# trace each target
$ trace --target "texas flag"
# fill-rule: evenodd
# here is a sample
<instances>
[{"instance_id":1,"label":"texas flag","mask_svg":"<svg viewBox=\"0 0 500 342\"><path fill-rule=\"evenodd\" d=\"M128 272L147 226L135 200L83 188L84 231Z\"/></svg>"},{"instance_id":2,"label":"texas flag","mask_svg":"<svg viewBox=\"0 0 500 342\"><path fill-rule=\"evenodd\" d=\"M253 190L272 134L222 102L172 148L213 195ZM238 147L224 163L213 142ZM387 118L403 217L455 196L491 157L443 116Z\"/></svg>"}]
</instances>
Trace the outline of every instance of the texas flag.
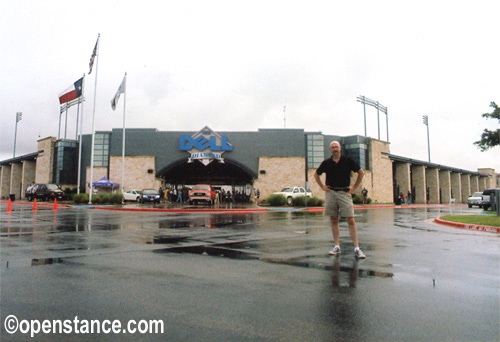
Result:
<instances>
[{"instance_id":1,"label":"texas flag","mask_svg":"<svg viewBox=\"0 0 500 342\"><path fill-rule=\"evenodd\" d=\"M82 95L82 89L83 77L82 77L69 87L60 94L59 97L60 104L62 104L76 99Z\"/></svg>"}]
</instances>

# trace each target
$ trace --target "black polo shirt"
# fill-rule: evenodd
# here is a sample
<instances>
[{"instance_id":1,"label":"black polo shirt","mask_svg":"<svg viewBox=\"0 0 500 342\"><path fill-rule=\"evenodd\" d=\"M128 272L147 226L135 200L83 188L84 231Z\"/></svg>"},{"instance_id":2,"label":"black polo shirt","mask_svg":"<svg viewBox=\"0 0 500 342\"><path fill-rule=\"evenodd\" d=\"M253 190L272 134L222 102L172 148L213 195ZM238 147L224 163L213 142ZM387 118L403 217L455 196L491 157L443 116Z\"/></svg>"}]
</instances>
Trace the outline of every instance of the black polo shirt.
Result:
<instances>
[{"instance_id":1,"label":"black polo shirt","mask_svg":"<svg viewBox=\"0 0 500 342\"><path fill-rule=\"evenodd\" d=\"M350 179L351 171L356 172L360 171L360 167L352 158L342 155L338 163L334 162L331 157L323 161L315 172L319 175L326 173L326 183L325 185L331 188L342 187L350 187Z\"/></svg>"}]
</instances>

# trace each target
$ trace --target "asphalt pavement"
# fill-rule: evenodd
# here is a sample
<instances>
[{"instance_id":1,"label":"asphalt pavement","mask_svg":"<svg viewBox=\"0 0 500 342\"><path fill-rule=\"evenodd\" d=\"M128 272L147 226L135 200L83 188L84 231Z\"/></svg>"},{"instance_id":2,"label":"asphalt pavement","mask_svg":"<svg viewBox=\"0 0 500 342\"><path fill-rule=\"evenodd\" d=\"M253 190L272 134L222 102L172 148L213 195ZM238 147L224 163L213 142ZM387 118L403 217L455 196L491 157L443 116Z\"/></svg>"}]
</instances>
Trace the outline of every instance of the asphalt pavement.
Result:
<instances>
[{"instance_id":1,"label":"asphalt pavement","mask_svg":"<svg viewBox=\"0 0 500 342\"><path fill-rule=\"evenodd\" d=\"M53 209L44 205L34 212L29 205L15 205L10 213L2 203L0 214L0 309L1 341L341 341L500 341L500 261L499 234L463 230L434 224L432 220L439 216L480 211L459 206L363 209L356 210L360 244L368 258L361 260L355 258L346 223L341 221L341 256L328 256L333 242L328 221L322 214L298 211L232 212L219 213L135 212L96 210L89 207ZM131 321L161 321L164 329L159 333L130 331L87 333L82 329L68 333L55 331L33 333L32 322L74 321L118 321L124 324ZM6 332L13 327L12 315L20 325L15 333Z\"/></svg>"}]
</instances>

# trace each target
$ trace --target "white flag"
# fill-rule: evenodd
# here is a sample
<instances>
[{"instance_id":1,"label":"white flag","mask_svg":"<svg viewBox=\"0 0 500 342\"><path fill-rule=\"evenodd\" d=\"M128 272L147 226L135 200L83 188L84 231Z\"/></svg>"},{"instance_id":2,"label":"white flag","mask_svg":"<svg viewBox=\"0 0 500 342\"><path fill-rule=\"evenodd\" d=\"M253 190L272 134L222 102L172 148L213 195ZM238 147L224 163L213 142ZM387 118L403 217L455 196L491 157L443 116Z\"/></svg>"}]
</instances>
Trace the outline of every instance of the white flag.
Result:
<instances>
[{"instance_id":1,"label":"white flag","mask_svg":"<svg viewBox=\"0 0 500 342\"><path fill-rule=\"evenodd\" d=\"M114 111L115 109L119 99L120 95L121 94L125 93L126 87L126 73L114 97L111 101L111 106Z\"/></svg>"}]
</instances>

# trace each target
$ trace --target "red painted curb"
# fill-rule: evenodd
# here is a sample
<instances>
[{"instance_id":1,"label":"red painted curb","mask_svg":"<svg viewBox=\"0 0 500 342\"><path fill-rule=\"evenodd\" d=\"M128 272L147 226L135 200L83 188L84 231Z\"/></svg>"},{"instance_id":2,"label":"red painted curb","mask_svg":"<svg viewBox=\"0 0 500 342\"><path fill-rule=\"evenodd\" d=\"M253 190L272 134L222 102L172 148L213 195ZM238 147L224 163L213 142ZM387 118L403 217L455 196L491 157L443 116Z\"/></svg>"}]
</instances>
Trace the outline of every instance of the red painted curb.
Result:
<instances>
[{"instance_id":1,"label":"red painted curb","mask_svg":"<svg viewBox=\"0 0 500 342\"><path fill-rule=\"evenodd\" d=\"M437 224L439 224L456 228L463 229L478 231L481 231L495 233L500 233L500 227L496 227L480 225L468 224L453 222L443 220L439 218L437 218L433 221Z\"/></svg>"},{"instance_id":2,"label":"red painted curb","mask_svg":"<svg viewBox=\"0 0 500 342\"><path fill-rule=\"evenodd\" d=\"M266 212L267 209L258 208L252 209L171 209L149 208L128 208L106 207L95 207L92 209L101 210L123 211L140 212L156 212L179 213L255 213Z\"/></svg>"},{"instance_id":3,"label":"red painted curb","mask_svg":"<svg viewBox=\"0 0 500 342\"><path fill-rule=\"evenodd\" d=\"M417 208L438 207L448 207L451 205L441 204L422 204L400 205L394 205L389 204L385 205L355 205L354 208L355 210L366 209L413 209ZM305 210L312 212L320 212L324 211L324 207L310 207ZM465 204L460 204L458 205L454 205L457 206L465 206Z\"/></svg>"},{"instance_id":4,"label":"red painted curb","mask_svg":"<svg viewBox=\"0 0 500 342\"><path fill-rule=\"evenodd\" d=\"M52 207L54 206L54 202L40 202L36 201L37 207L43 206L41 207ZM13 204L11 205L17 205L34 206L34 202L27 202L15 201L11 203ZM63 204L57 203L57 206L59 209L64 208L69 208L69 206L65 204ZM0 201L0 203L8 203L8 201Z\"/></svg>"}]
</instances>

